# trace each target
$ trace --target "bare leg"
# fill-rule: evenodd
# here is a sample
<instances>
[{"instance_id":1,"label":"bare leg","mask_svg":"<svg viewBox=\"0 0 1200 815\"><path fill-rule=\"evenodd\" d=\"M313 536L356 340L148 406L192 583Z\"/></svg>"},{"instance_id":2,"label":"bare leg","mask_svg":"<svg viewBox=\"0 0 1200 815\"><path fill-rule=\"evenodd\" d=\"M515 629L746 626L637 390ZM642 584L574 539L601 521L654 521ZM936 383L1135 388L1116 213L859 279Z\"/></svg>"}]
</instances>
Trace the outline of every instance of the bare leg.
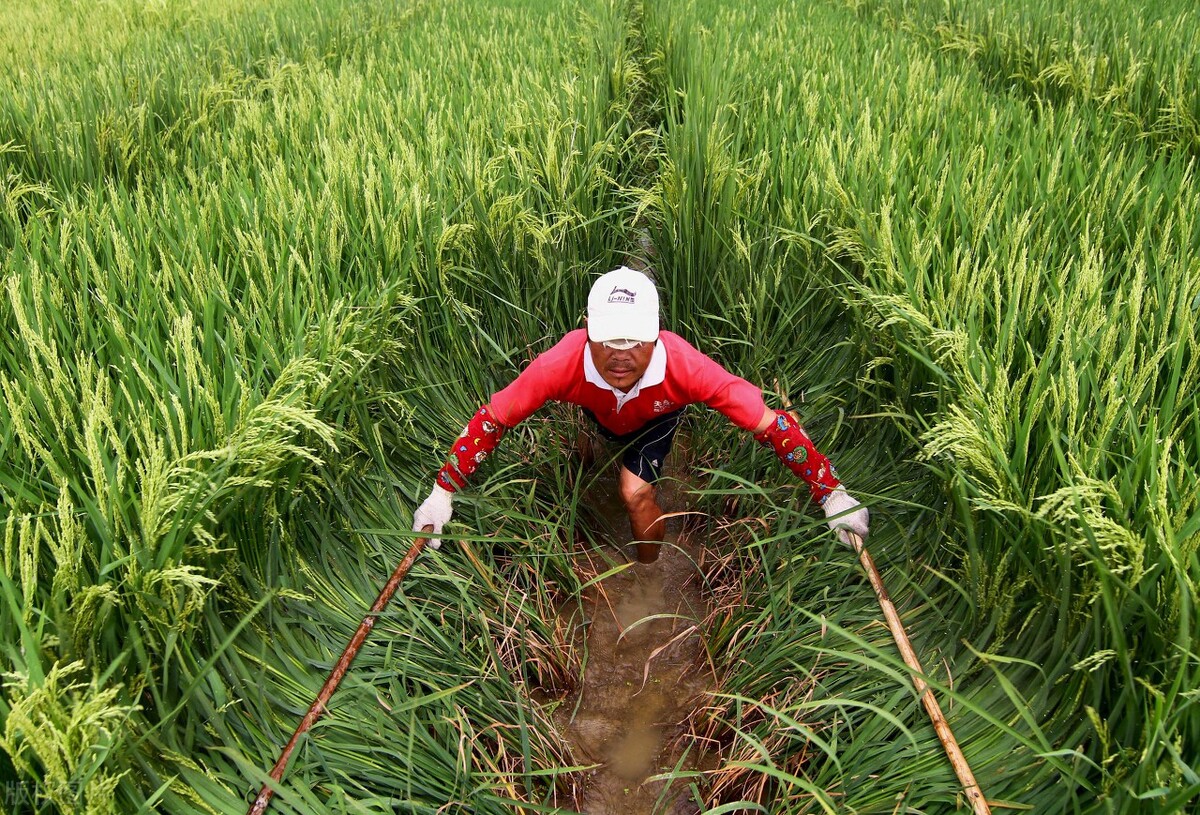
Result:
<instances>
[{"instance_id":1,"label":"bare leg","mask_svg":"<svg viewBox=\"0 0 1200 815\"><path fill-rule=\"evenodd\" d=\"M663 512L656 499L655 487L621 466L619 476L619 492L630 518L630 526L633 539L639 541L637 545L639 562L646 563L654 562L658 559L661 542L665 536L665 521L662 517Z\"/></svg>"}]
</instances>

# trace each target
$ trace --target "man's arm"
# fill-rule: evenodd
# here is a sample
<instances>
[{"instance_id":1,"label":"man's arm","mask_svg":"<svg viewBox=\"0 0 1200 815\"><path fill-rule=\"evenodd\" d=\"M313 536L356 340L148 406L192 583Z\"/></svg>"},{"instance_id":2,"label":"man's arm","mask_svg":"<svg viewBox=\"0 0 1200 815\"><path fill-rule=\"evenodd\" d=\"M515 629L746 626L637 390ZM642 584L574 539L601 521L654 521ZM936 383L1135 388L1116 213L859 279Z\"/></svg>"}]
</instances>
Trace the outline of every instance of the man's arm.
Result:
<instances>
[{"instance_id":1,"label":"man's arm","mask_svg":"<svg viewBox=\"0 0 1200 815\"><path fill-rule=\"evenodd\" d=\"M769 408L764 408L763 416L760 422L753 431L755 435L760 434L767 430L776 417L776 412Z\"/></svg>"},{"instance_id":2,"label":"man's arm","mask_svg":"<svg viewBox=\"0 0 1200 815\"><path fill-rule=\"evenodd\" d=\"M493 417L491 403L481 407L463 429L451 447L444 463L438 472L431 493L415 512L413 527L414 531L421 531L426 526L431 526L435 535L441 532L444 526L451 519L453 494L465 486L477 469L496 448L507 428ZM429 545L435 549L440 547L440 538L432 537Z\"/></svg>"},{"instance_id":3,"label":"man's arm","mask_svg":"<svg viewBox=\"0 0 1200 815\"><path fill-rule=\"evenodd\" d=\"M414 514L414 531L430 525L437 534L451 518L453 494L464 487L483 461L494 451L505 431L520 424L549 400L559 398L561 388L568 382L563 372L575 353L581 350L586 336L582 329L570 333L549 350L537 356L508 386L493 394L490 400L478 410L453 444L444 464L438 472L432 492ZM434 549L441 544L435 537L429 543Z\"/></svg>"},{"instance_id":4,"label":"man's arm","mask_svg":"<svg viewBox=\"0 0 1200 815\"><path fill-rule=\"evenodd\" d=\"M865 538L869 530L869 515L867 509L851 496L841 484L829 459L819 452L794 415L787 411L765 408L760 421L755 430L754 438L761 443L772 448L779 459L795 474L804 480L809 487L814 501L822 506L830 526L845 545L851 545L844 529Z\"/></svg>"},{"instance_id":5,"label":"man's arm","mask_svg":"<svg viewBox=\"0 0 1200 815\"><path fill-rule=\"evenodd\" d=\"M868 512L842 486L831 463L815 447L796 418L788 412L769 409L763 400L760 388L735 375L676 335L669 335L671 345L668 359L692 398L718 410L737 426L754 433L754 439L772 448L781 461L809 486L813 499L822 506L831 526L843 542L850 546L847 535L838 528L844 527L865 537L868 531Z\"/></svg>"},{"instance_id":6,"label":"man's arm","mask_svg":"<svg viewBox=\"0 0 1200 815\"><path fill-rule=\"evenodd\" d=\"M445 462L437 474L436 481L439 486L452 493L466 486L467 482L483 462L497 447L507 428L494 417L490 403L481 407L463 429L451 448Z\"/></svg>"}]
</instances>

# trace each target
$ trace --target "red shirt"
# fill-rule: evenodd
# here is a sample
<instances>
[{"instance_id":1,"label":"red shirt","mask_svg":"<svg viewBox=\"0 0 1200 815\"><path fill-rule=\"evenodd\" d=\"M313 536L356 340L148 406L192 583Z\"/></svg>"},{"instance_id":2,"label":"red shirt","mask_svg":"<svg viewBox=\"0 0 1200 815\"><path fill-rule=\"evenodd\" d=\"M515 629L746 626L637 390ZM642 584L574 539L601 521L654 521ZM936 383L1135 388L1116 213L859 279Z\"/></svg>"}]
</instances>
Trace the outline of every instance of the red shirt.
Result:
<instances>
[{"instance_id":1,"label":"red shirt","mask_svg":"<svg viewBox=\"0 0 1200 815\"><path fill-rule=\"evenodd\" d=\"M577 329L569 333L553 347L536 357L509 385L492 396L490 403L493 416L505 426L515 427L550 400L580 405L591 411L602 425L616 435L624 435L637 430L656 417L696 402L701 402L719 411L738 427L753 432L762 420L766 408L761 389L734 375L673 332L661 331L652 360L641 380L627 393L620 396L600 378L592 362L585 329Z\"/></svg>"}]
</instances>

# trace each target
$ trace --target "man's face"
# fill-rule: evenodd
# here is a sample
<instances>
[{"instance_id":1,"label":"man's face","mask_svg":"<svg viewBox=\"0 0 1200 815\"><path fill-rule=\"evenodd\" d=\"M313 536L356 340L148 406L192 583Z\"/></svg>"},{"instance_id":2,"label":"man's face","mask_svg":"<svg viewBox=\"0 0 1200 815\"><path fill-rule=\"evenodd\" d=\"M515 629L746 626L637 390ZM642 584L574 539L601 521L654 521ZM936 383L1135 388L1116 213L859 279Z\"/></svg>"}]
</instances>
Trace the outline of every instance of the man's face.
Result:
<instances>
[{"instance_id":1,"label":"man's face","mask_svg":"<svg viewBox=\"0 0 1200 815\"><path fill-rule=\"evenodd\" d=\"M626 350L617 350L606 346L602 343L588 340L594 363L605 382L618 390L627 391L640 380L649 365L655 346L655 342L643 342L633 348Z\"/></svg>"}]
</instances>

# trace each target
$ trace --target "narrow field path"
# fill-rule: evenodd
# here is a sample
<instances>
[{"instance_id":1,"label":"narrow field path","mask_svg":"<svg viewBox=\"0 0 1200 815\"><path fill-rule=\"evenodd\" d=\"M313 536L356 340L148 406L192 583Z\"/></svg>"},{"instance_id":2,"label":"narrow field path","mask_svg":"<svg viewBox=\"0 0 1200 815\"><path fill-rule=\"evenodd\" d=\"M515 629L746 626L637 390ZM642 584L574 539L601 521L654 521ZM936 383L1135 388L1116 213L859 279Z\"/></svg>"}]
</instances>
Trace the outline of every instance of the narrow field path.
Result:
<instances>
[{"instance_id":1,"label":"narrow field path","mask_svg":"<svg viewBox=\"0 0 1200 815\"><path fill-rule=\"evenodd\" d=\"M580 688L558 708L557 720L578 764L599 765L584 773L579 810L590 815L680 815L698 812L683 780L668 781L655 776L694 765L695 751L679 743L678 734L714 683L699 629L705 612L695 546L687 534L671 530L656 564L633 563L587 588L581 605L583 618L571 620L577 636L586 637L587 661ZM615 478L600 481L588 501L604 524L602 545L579 553L579 568L586 580L631 559L627 519L616 493Z\"/></svg>"}]
</instances>

